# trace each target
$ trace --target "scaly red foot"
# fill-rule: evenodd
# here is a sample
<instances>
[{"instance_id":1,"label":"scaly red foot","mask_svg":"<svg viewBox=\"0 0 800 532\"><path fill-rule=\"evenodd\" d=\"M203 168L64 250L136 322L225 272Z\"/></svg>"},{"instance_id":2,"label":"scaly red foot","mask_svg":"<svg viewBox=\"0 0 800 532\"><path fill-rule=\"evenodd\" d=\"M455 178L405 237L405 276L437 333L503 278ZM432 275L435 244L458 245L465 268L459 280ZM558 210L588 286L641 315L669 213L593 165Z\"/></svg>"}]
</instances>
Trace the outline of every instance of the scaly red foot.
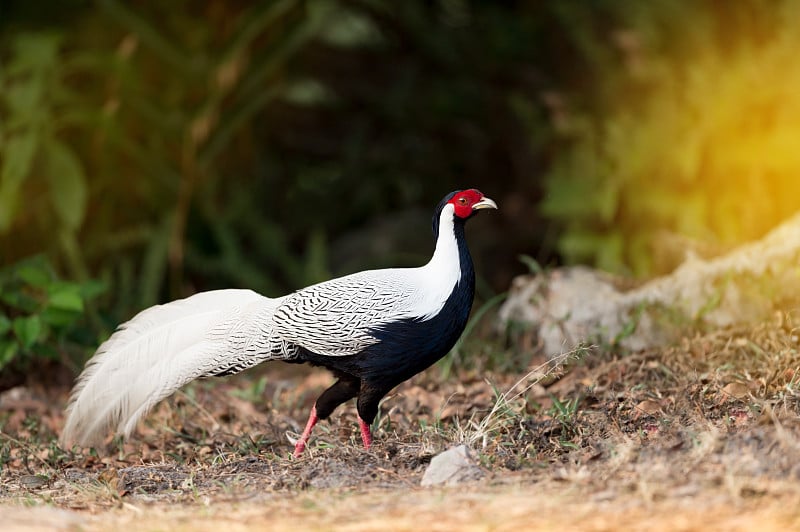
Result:
<instances>
[{"instance_id":1,"label":"scaly red foot","mask_svg":"<svg viewBox=\"0 0 800 532\"><path fill-rule=\"evenodd\" d=\"M316 411L316 406L314 405L311 410L305 429L295 445L295 449L293 455L294 458L298 458L302 454L305 449L313 428L319 420Z\"/></svg>"}]
</instances>

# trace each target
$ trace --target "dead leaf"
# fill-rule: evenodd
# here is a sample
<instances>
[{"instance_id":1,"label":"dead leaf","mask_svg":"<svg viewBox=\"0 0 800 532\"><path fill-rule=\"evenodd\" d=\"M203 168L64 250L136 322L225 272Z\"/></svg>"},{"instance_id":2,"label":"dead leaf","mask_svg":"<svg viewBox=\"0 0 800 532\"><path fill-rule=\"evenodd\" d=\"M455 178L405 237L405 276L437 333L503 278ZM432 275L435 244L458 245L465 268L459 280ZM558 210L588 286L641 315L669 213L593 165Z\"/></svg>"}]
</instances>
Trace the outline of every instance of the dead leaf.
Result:
<instances>
[{"instance_id":1,"label":"dead leaf","mask_svg":"<svg viewBox=\"0 0 800 532\"><path fill-rule=\"evenodd\" d=\"M646 399L638 403L634 408L640 413L646 415L654 415L662 412L662 408L660 403L658 401Z\"/></svg>"},{"instance_id":2,"label":"dead leaf","mask_svg":"<svg viewBox=\"0 0 800 532\"><path fill-rule=\"evenodd\" d=\"M737 399L741 399L745 397L749 394L749 388L746 384L738 382L731 382L722 388L721 392L725 395L731 398Z\"/></svg>"},{"instance_id":3,"label":"dead leaf","mask_svg":"<svg viewBox=\"0 0 800 532\"><path fill-rule=\"evenodd\" d=\"M116 490L117 488L119 479L117 469L113 467L109 467L98 474L98 480L108 485L111 489Z\"/></svg>"}]
</instances>

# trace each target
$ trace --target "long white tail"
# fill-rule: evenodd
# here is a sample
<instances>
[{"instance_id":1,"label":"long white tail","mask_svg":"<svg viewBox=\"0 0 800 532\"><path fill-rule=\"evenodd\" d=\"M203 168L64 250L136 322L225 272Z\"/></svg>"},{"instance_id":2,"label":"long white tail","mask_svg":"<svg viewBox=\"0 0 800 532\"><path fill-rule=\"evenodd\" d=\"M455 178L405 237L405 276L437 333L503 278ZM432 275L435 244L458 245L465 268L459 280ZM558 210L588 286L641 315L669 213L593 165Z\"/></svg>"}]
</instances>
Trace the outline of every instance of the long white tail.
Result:
<instances>
[{"instance_id":1,"label":"long white tail","mask_svg":"<svg viewBox=\"0 0 800 532\"><path fill-rule=\"evenodd\" d=\"M88 362L71 394L65 427L61 437L62 446L94 444L103 439L112 426L127 437L133 432L139 419L161 400L196 378L224 373L235 373L271 358L280 358L282 354L271 347L270 337L272 314L283 299L269 299L252 291L231 289L198 293L188 298L148 308L123 325L102 345Z\"/></svg>"}]
</instances>

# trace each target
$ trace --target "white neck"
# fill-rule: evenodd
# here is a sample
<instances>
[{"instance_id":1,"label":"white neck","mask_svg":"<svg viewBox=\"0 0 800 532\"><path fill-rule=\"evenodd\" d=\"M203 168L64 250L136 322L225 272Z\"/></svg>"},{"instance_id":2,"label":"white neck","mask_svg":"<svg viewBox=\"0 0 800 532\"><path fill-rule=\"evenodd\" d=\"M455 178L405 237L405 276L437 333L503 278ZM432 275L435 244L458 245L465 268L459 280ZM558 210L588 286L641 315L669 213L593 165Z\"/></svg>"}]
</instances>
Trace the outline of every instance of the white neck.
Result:
<instances>
[{"instance_id":1,"label":"white neck","mask_svg":"<svg viewBox=\"0 0 800 532\"><path fill-rule=\"evenodd\" d=\"M434 254L427 264L416 270L419 274L418 281L420 289L420 298L415 305L415 309L419 312L417 316L427 319L436 315L441 309L459 281L461 274L458 246L454 234L453 225L454 207L448 204L442 210L439 221L439 229Z\"/></svg>"},{"instance_id":2,"label":"white neck","mask_svg":"<svg viewBox=\"0 0 800 532\"><path fill-rule=\"evenodd\" d=\"M460 260L458 246L454 233L454 208L452 204L448 204L441 210L439 221L439 227L434 254L425 268L436 271L439 275L440 280L448 279L448 281L452 279L454 284L460 277Z\"/></svg>"}]
</instances>

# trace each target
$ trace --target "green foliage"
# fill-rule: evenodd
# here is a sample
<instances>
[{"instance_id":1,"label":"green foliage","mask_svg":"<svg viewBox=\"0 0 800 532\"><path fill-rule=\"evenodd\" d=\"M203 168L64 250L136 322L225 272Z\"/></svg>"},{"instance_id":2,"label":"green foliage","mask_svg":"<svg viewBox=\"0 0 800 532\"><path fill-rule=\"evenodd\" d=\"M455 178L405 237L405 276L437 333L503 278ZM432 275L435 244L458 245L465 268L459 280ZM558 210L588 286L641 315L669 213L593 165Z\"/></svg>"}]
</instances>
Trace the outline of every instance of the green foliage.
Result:
<instances>
[{"instance_id":1,"label":"green foliage","mask_svg":"<svg viewBox=\"0 0 800 532\"><path fill-rule=\"evenodd\" d=\"M580 414L579 408L583 399L579 396L564 400L559 399L555 396L551 394L552 405L547 409L547 413L560 425L561 431L559 439L559 444L563 447L577 448L571 440L580 434L579 420Z\"/></svg>"},{"instance_id":2,"label":"green foliage","mask_svg":"<svg viewBox=\"0 0 800 532\"><path fill-rule=\"evenodd\" d=\"M44 358L65 361L83 356L83 345L94 345L94 337L80 330L87 317L87 303L102 291L102 286L94 282L80 284L57 279L47 261L41 255L17 263L0 271L0 371L7 366L24 367L31 359Z\"/></svg>"},{"instance_id":3,"label":"green foliage","mask_svg":"<svg viewBox=\"0 0 800 532\"><path fill-rule=\"evenodd\" d=\"M499 199L504 231L470 233L474 248L504 251L474 257L496 291L502 290L513 274L553 263L554 245L567 262L591 262L611 270L648 274L663 268L654 245L663 230L726 246L758 235L798 208L798 151L792 148L800 112L795 92L796 2L781 0L768 10L756 0L720 7L718 2L647 2L567 0L535 3L284 0L202 4L185 0L135 4L114 0L57 3L42 11L12 0L0 24L0 263L9 264L42 253L60 276L82 284L94 277L107 284L95 335L146 306L206 289L243 286L274 296L327 277L372 267L420 264L429 253L428 210L443 191L470 184ZM7 325L15 339L37 336L36 319ZM520 266L507 259L520 253L534 257Z\"/></svg>"},{"instance_id":4,"label":"green foliage","mask_svg":"<svg viewBox=\"0 0 800 532\"><path fill-rule=\"evenodd\" d=\"M270 292L282 289L283 278L297 284L324 275L325 247L316 235L308 261L295 257L290 235L260 205L270 197L268 182L256 186L233 165L239 153L230 147L252 133L249 128L263 109L293 89L283 70L287 63L318 31L332 6L322 1L303 12L301 2L287 1L255 5L236 15L230 33L196 21L202 14L189 14L189 3L137 12L115 0L103 0L94 14L87 13L73 24L93 29L65 34L50 30L16 32L5 44L9 60L0 82L2 138L0 189L0 236L8 263L33 252L47 251L57 268L80 280L95 272L119 286L114 304L122 315L157 302L166 286L172 298L185 294L186 272L201 270L208 276L227 277L225 284L239 284ZM265 254L273 256L280 281L271 286L264 272L259 272L247 233L258 227ZM197 239L186 243L190 220ZM90 203L92 217L84 224ZM179 18L175 8L187 10ZM283 196L276 186L275 197Z\"/></svg>"},{"instance_id":5,"label":"green foliage","mask_svg":"<svg viewBox=\"0 0 800 532\"><path fill-rule=\"evenodd\" d=\"M563 225L558 248L569 262L591 262L605 269L646 275L670 269L663 259L666 232L723 247L756 238L800 208L800 152L793 147L800 131L800 100L795 96L800 77L794 65L795 52L800 43L798 2L785 0L773 3L745 2L722 6L714 2L679 3L642 3L612 2L581 11L605 14L606 23L573 26L573 39L585 43L583 54L595 87L587 92L581 87L568 89L551 103L559 121L556 126L559 151L547 176L543 213Z\"/></svg>"},{"instance_id":6,"label":"green foliage","mask_svg":"<svg viewBox=\"0 0 800 532\"><path fill-rule=\"evenodd\" d=\"M13 1L12 17L1 20L0 56L9 67L0 73L0 257L7 264L35 253L46 253L56 270L71 279L101 278L112 287L101 307L109 312L108 322L117 322L143 307L205 289L241 285L272 296L338 274L368 267L419 263L431 252L426 212L443 191L488 179L486 159L490 144L509 144L484 133L483 123L505 134L512 113L489 109L520 83L486 84L495 74L474 64L516 63L512 40L522 43L522 27L492 7L482 7L468 18L453 15L449 7L404 3L396 9L381 2L357 2L284 0L203 6L184 0L135 6L116 0L101 0L90 8L74 3L56 5L45 14L35 14ZM412 232L406 222L349 236L352 227L370 227L370 221L424 205ZM499 53L483 56L485 45L474 40L466 27L477 23L496 36L489 44ZM399 257L385 252L393 248L415 250Z\"/></svg>"},{"instance_id":7,"label":"green foliage","mask_svg":"<svg viewBox=\"0 0 800 532\"><path fill-rule=\"evenodd\" d=\"M0 234L9 232L19 218L26 222L33 214L68 233L73 233L80 228L86 212L87 188L85 172L73 149L59 137L65 124L56 118L64 114L72 96L62 85L58 55L61 39L49 33L19 35L11 41L10 60L0 79L0 101L5 109L0 134L4 140L0 147ZM31 210L24 193L32 189L45 191L47 203ZM20 203L25 204L26 209L20 213Z\"/></svg>"}]
</instances>

